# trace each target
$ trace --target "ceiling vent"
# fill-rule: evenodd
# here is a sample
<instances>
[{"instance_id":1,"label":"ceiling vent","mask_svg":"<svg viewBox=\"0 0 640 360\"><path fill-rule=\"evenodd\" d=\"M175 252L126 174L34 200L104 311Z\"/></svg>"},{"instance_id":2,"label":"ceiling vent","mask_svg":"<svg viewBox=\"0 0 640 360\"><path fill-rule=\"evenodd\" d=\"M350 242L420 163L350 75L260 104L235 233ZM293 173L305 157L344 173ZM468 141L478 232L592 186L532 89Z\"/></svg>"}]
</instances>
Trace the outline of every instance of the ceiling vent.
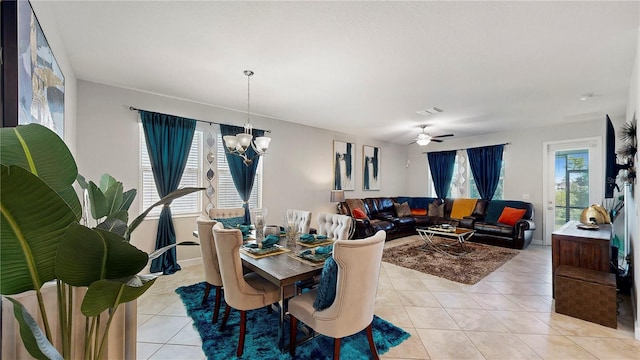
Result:
<instances>
[{"instance_id":1,"label":"ceiling vent","mask_svg":"<svg viewBox=\"0 0 640 360\"><path fill-rule=\"evenodd\" d=\"M428 108L416 111L416 113L421 115L424 116L428 116L433 115L438 113L442 113L440 112L444 111L436 107L430 107L432 108Z\"/></svg>"}]
</instances>

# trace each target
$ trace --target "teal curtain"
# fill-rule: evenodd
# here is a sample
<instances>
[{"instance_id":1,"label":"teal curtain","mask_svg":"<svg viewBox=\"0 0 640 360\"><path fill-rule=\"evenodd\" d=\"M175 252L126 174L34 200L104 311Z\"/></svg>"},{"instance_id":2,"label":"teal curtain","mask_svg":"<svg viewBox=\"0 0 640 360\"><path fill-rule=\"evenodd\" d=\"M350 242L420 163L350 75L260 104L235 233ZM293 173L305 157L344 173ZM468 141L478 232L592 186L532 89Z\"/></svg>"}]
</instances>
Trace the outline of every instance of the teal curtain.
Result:
<instances>
[{"instance_id":1,"label":"teal curtain","mask_svg":"<svg viewBox=\"0 0 640 360\"><path fill-rule=\"evenodd\" d=\"M469 163L477 188L482 199L491 200L495 194L499 181L502 164L504 144L491 146L481 147L467 149L467 153L469 158Z\"/></svg>"},{"instance_id":2,"label":"teal curtain","mask_svg":"<svg viewBox=\"0 0 640 360\"><path fill-rule=\"evenodd\" d=\"M141 118L149 156L158 194L161 198L178 188L188 158L196 124L196 120L169 115L139 110ZM156 249L176 243L175 231L172 220L170 207L166 204L161 211L156 239ZM150 272L158 272L162 271L164 275L172 274L181 269L177 262L176 249L172 248L156 259L152 261Z\"/></svg>"},{"instance_id":3,"label":"teal curtain","mask_svg":"<svg viewBox=\"0 0 640 360\"><path fill-rule=\"evenodd\" d=\"M251 224L249 204L248 202L253 188L255 175L259 164L260 157L256 157L249 165L246 165L241 157L232 154L225 148L226 157L234 184L243 202L243 206L245 209L244 224ZM244 132L244 128L230 125L220 124L221 136L234 135ZM246 150L246 154L249 159L253 158L257 154L251 147ZM253 133L254 137L264 136L264 130L253 129Z\"/></svg>"},{"instance_id":4,"label":"teal curtain","mask_svg":"<svg viewBox=\"0 0 640 360\"><path fill-rule=\"evenodd\" d=\"M438 197L443 199L446 198L451 183L455 161L456 151L452 150L453 151L431 152L427 153L429 165L436 193Z\"/></svg>"}]
</instances>

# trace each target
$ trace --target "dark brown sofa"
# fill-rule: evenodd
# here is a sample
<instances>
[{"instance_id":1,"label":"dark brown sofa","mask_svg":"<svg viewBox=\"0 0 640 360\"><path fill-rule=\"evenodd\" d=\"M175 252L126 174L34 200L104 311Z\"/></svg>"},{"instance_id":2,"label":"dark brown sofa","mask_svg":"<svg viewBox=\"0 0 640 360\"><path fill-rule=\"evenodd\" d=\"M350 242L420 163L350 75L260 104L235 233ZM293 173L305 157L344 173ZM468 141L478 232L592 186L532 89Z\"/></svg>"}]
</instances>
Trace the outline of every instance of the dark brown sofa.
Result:
<instances>
[{"instance_id":1,"label":"dark brown sofa","mask_svg":"<svg viewBox=\"0 0 640 360\"><path fill-rule=\"evenodd\" d=\"M478 199L471 214L461 219L455 219L450 217L455 199L450 198L442 199L426 197L406 197L382 197L358 199L348 199L338 205L340 213L353 216L353 208L358 207L364 211L369 219L356 219L356 238L363 238L372 235L379 230L386 231L388 240L406 236L416 234L416 227L430 226L445 223L475 230L475 234L469 239L471 241L512 248L523 249L531 242L533 230L535 230L534 215L534 208L532 204L524 201L496 200L489 200ZM428 210L431 204L442 204L442 216L424 215L398 216L394 204L407 202L410 208ZM526 210L525 215L514 226L498 223L497 221L505 206Z\"/></svg>"}]
</instances>

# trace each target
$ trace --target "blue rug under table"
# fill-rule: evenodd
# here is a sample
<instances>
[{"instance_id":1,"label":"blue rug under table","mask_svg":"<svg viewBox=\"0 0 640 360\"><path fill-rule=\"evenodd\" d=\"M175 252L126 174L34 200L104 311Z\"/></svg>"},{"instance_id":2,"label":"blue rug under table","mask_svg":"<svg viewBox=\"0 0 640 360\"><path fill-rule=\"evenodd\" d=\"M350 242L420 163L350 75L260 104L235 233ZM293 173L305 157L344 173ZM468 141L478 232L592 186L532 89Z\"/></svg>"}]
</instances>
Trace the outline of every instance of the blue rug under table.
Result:
<instances>
[{"instance_id":1,"label":"blue rug under table","mask_svg":"<svg viewBox=\"0 0 640 360\"><path fill-rule=\"evenodd\" d=\"M184 304L188 314L193 320L194 326L199 333L202 340L202 348L208 359L236 359L236 355L239 333L239 311L232 309L225 330L219 332L219 327L222 321L225 305L221 305L218 322L212 325L211 321L214 306L215 292L213 288L204 306L201 302L205 288L205 283L201 282L193 285L180 287L176 290ZM247 311L247 332L245 336L245 344L242 358L249 359L292 359L288 353L281 353L278 347L278 337L279 315L278 311L273 311L269 314L266 308ZM392 347L398 345L408 338L410 334L390 323L374 315L373 326L374 341L379 354L385 353ZM333 359L333 338L320 335L313 339L296 347L296 359ZM372 358L365 330L341 340L341 358L348 359L363 359ZM289 322L285 324L285 337L289 336ZM297 331L300 337L304 336L303 331Z\"/></svg>"}]
</instances>

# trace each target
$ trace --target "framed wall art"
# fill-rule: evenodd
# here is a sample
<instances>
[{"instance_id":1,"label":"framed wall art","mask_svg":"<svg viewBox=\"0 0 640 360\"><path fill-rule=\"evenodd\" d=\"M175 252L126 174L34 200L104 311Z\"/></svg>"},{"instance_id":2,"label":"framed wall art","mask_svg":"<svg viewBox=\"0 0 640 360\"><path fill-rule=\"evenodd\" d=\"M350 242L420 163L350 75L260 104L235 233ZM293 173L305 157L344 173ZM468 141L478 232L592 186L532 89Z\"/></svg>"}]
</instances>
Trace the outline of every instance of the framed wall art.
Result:
<instances>
[{"instance_id":1,"label":"framed wall art","mask_svg":"<svg viewBox=\"0 0 640 360\"><path fill-rule=\"evenodd\" d=\"M380 190L380 148L366 145L363 145L363 190Z\"/></svg>"},{"instance_id":2,"label":"framed wall art","mask_svg":"<svg viewBox=\"0 0 640 360\"><path fill-rule=\"evenodd\" d=\"M334 167L334 190L355 190L355 178L354 174L355 166L355 144L334 140L333 145Z\"/></svg>"},{"instance_id":3,"label":"framed wall art","mask_svg":"<svg viewBox=\"0 0 640 360\"><path fill-rule=\"evenodd\" d=\"M2 46L4 54L4 62L2 66L2 127L8 127L22 124L37 123L43 125L51 129L63 138L64 133L64 105L65 79L33 10L29 1L2 1Z\"/></svg>"}]
</instances>

